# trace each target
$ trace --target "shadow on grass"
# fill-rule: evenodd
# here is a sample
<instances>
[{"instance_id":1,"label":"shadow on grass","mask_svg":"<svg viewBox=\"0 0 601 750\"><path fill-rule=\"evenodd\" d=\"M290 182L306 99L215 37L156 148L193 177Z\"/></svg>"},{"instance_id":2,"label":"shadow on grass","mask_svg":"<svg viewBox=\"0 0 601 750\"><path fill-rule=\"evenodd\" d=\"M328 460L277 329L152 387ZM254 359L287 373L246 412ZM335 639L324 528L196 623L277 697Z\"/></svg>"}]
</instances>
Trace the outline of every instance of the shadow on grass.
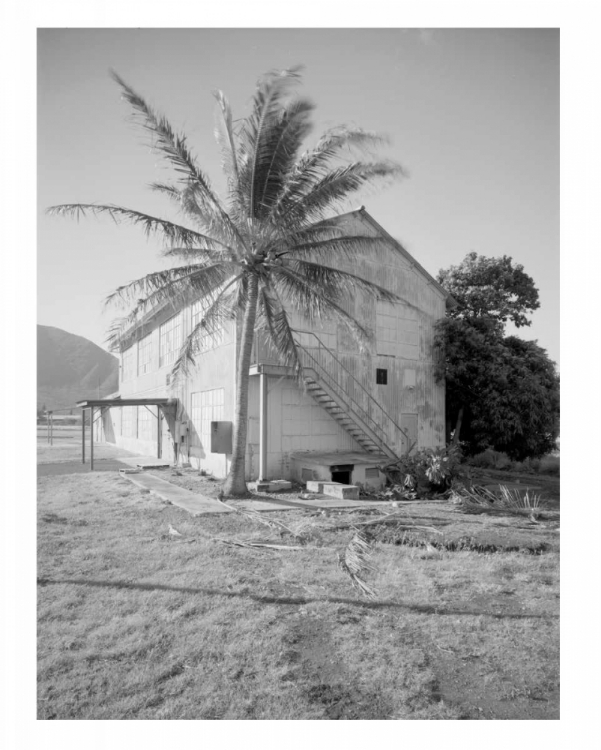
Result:
<instances>
[{"instance_id":1,"label":"shadow on grass","mask_svg":"<svg viewBox=\"0 0 601 750\"><path fill-rule=\"evenodd\" d=\"M365 609L378 610L394 609L411 611L426 614L443 615L483 615L498 619L558 619L558 615L549 615L518 613L503 613L482 611L477 609L455 609L425 605L413 605L390 601L360 600L342 597L308 597L300 596L296 597L252 594L247 592L226 591L217 589L170 586L162 584L155 584L133 583L125 581L107 581L76 579L52 579L38 576L37 582L39 586L62 584L80 585L98 588L111 588L144 591L170 591L181 593L199 594L237 598L247 598L261 603L285 605L305 605L310 603L323 602L352 605Z\"/></svg>"}]
</instances>

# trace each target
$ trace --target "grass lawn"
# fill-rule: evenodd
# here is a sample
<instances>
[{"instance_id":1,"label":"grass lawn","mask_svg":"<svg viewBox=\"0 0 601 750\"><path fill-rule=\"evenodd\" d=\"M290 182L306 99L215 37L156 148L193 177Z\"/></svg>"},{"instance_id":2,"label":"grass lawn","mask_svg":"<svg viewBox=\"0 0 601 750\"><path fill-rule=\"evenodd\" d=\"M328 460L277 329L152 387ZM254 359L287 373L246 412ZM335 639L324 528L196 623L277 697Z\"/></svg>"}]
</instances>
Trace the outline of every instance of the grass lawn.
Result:
<instances>
[{"instance_id":1,"label":"grass lawn","mask_svg":"<svg viewBox=\"0 0 601 750\"><path fill-rule=\"evenodd\" d=\"M307 523L312 535L303 550L291 551L236 547L209 540L208 536L289 544L297 543L249 519L234 514L194 517L139 489L115 472L40 477L38 511L38 719L559 719L559 537L551 523L535 527L522 517L467 515L448 503L419 503L403 506L407 522L436 526L442 534L429 536L430 540L492 539L500 550L516 546L520 551L487 553L423 546L428 540L388 525L376 541L370 583L378 594L373 601L364 599L337 565L337 550L343 549L353 532L332 527L362 518L356 514L312 515L305 511L265 514L291 525ZM169 534L170 524L182 535ZM527 553L543 546L543 554Z\"/></svg>"}]
</instances>

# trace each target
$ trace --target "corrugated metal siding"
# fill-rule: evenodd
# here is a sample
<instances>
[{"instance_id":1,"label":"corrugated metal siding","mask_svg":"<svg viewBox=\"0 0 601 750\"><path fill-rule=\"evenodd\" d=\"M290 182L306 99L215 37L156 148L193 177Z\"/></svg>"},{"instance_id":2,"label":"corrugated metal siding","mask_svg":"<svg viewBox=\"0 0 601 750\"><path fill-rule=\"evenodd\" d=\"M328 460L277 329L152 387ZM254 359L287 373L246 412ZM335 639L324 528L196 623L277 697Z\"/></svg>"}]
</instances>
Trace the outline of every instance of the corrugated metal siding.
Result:
<instances>
[{"instance_id":1,"label":"corrugated metal siding","mask_svg":"<svg viewBox=\"0 0 601 750\"><path fill-rule=\"evenodd\" d=\"M375 337L371 351L361 352L356 338L343 323L326 323L317 333L364 389L381 405L392 420L400 426L402 415L418 415L418 447L436 447L444 444L444 386L434 381L432 344L435 322L445 316L445 299L442 293L404 257L384 246L355 265L343 260L336 263L338 267L372 281L392 291L406 301L393 306L377 303L360 293L348 299L345 309ZM340 371L340 386L352 395L376 417L378 410L344 371ZM345 231L351 234L360 233L377 236L376 230L356 215L346 218ZM402 449L400 435L394 425L379 414L378 421L387 432L392 446ZM397 334L393 345L383 334L384 324L378 332L378 320L382 323L394 321ZM376 368L388 370L388 385L376 385ZM297 313L291 313L293 328L308 329L307 323ZM406 385L405 371L414 379L416 385ZM300 343L311 346L311 337L305 337Z\"/></svg>"}]
</instances>

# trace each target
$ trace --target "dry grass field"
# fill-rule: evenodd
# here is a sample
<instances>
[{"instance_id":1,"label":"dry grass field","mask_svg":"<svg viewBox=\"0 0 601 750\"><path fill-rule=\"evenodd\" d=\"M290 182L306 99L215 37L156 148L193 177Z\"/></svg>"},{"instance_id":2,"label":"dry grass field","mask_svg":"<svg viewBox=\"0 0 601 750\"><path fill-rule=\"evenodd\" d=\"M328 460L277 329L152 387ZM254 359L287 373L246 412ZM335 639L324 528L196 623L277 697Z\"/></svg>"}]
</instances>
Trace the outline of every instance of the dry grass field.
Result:
<instances>
[{"instance_id":1,"label":"dry grass field","mask_svg":"<svg viewBox=\"0 0 601 750\"><path fill-rule=\"evenodd\" d=\"M265 514L308 532L301 550L234 547L210 537L298 546L294 539L236 514L194 517L142 491L114 471L39 477L38 484L38 719L412 719L559 719L559 538L556 512L536 525L519 516L469 515L447 502L408 503L401 508L403 524L434 526L439 533L412 532L389 523L376 534L369 585L377 592L373 601L363 597L339 567L337 556L353 534L348 524L374 518L373 512L321 514L304 510ZM190 472L172 480L201 489L208 482ZM168 533L171 524L182 536Z\"/></svg>"}]
</instances>

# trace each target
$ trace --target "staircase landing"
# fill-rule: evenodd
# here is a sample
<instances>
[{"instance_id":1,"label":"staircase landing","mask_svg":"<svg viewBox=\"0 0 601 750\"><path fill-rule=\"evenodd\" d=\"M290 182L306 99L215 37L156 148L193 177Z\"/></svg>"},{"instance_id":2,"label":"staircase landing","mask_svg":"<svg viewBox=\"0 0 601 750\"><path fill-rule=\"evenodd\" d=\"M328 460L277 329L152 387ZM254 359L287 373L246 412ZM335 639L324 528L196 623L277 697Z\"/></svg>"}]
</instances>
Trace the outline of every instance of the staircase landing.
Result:
<instances>
[{"instance_id":1,"label":"staircase landing","mask_svg":"<svg viewBox=\"0 0 601 750\"><path fill-rule=\"evenodd\" d=\"M390 463L390 459L384 454L361 452L363 451L332 451L328 452L314 451L295 451L290 454L291 459L310 461L316 463L327 465L356 464L368 464L373 466Z\"/></svg>"}]
</instances>

